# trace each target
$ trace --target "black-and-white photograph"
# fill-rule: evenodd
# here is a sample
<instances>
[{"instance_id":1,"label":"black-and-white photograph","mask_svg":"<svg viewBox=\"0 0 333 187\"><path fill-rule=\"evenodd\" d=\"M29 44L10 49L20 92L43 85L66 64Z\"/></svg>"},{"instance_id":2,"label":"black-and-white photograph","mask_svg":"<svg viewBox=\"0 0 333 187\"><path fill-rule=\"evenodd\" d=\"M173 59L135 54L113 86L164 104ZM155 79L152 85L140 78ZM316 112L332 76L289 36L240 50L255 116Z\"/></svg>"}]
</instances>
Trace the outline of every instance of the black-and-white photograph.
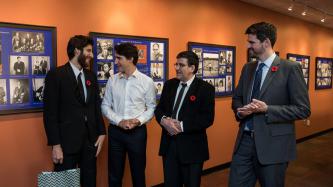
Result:
<instances>
[{"instance_id":1,"label":"black-and-white photograph","mask_svg":"<svg viewBox=\"0 0 333 187\"><path fill-rule=\"evenodd\" d=\"M98 67L97 75L97 79L100 80L108 80L110 76L114 74L114 70L113 63L97 62L97 69Z\"/></svg>"},{"instance_id":2,"label":"black-and-white photograph","mask_svg":"<svg viewBox=\"0 0 333 187\"><path fill-rule=\"evenodd\" d=\"M50 57L48 56L33 56L31 57L32 63L32 67L31 65L32 70L33 71L31 71L33 75L46 75L50 68Z\"/></svg>"},{"instance_id":3,"label":"black-and-white photograph","mask_svg":"<svg viewBox=\"0 0 333 187\"><path fill-rule=\"evenodd\" d=\"M227 55L226 58L226 64L228 65L232 65L233 63L233 53L232 55L233 51L227 51L226 54Z\"/></svg>"},{"instance_id":4,"label":"black-and-white photograph","mask_svg":"<svg viewBox=\"0 0 333 187\"><path fill-rule=\"evenodd\" d=\"M44 84L44 78L35 78L37 79L32 79L33 91L33 102L36 103L43 102L43 98Z\"/></svg>"},{"instance_id":5,"label":"black-and-white photograph","mask_svg":"<svg viewBox=\"0 0 333 187\"><path fill-rule=\"evenodd\" d=\"M0 105L3 105L7 103L7 96L6 89L7 91L6 86L6 79L0 79Z\"/></svg>"},{"instance_id":6,"label":"black-and-white photograph","mask_svg":"<svg viewBox=\"0 0 333 187\"><path fill-rule=\"evenodd\" d=\"M225 92L225 84L226 86L225 82L225 78L219 78L215 79L215 92Z\"/></svg>"},{"instance_id":7,"label":"black-and-white photograph","mask_svg":"<svg viewBox=\"0 0 333 187\"><path fill-rule=\"evenodd\" d=\"M159 82L154 82L156 89L156 93L157 95L161 95L163 88L164 83L161 81L157 81Z\"/></svg>"},{"instance_id":8,"label":"black-and-white photograph","mask_svg":"<svg viewBox=\"0 0 333 187\"><path fill-rule=\"evenodd\" d=\"M97 59L100 60L113 60L113 40L111 39L105 39L97 38Z\"/></svg>"},{"instance_id":9,"label":"black-and-white photograph","mask_svg":"<svg viewBox=\"0 0 333 187\"><path fill-rule=\"evenodd\" d=\"M164 77L163 72L164 72L163 69L163 63L151 63L151 77L154 79L162 79L163 75Z\"/></svg>"},{"instance_id":10,"label":"black-and-white photograph","mask_svg":"<svg viewBox=\"0 0 333 187\"><path fill-rule=\"evenodd\" d=\"M203 76L208 77L214 76L218 76L218 69L219 55L214 53L203 53Z\"/></svg>"},{"instance_id":11,"label":"black-and-white photograph","mask_svg":"<svg viewBox=\"0 0 333 187\"><path fill-rule=\"evenodd\" d=\"M10 56L10 75L28 75L28 66L29 60L28 56Z\"/></svg>"},{"instance_id":12,"label":"black-and-white photograph","mask_svg":"<svg viewBox=\"0 0 333 187\"><path fill-rule=\"evenodd\" d=\"M213 86L214 86L214 79L202 79L205 81Z\"/></svg>"},{"instance_id":13,"label":"black-and-white photograph","mask_svg":"<svg viewBox=\"0 0 333 187\"><path fill-rule=\"evenodd\" d=\"M226 76L226 90L227 92L232 91L232 76Z\"/></svg>"},{"instance_id":14,"label":"black-and-white photograph","mask_svg":"<svg viewBox=\"0 0 333 187\"><path fill-rule=\"evenodd\" d=\"M106 88L106 84L100 84L98 85L99 87L99 95L101 99L102 101L103 99L105 94Z\"/></svg>"},{"instance_id":15,"label":"black-and-white photograph","mask_svg":"<svg viewBox=\"0 0 333 187\"><path fill-rule=\"evenodd\" d=\"M198 70L196 74L198 77L202 77L203 73L202 75L202 66L203 62L201 61L199 61L198 68Z\"/></svg>"},{"instance_id":16,"label":"black-and-white photograph","mask_svg":"<svg viewBox=\"0 0 333 187\"><path fill-rule=\"evenodd\" d=\"M150 47L150 60L153 61L163 61L164 59L164 45L163 43L151 42Z\"/></svg>"},{"instance_id":17,"label":"black-and-white photograph","mask_svg":"<svg viewBox=\"0 0 333 187\"><path fill-rule=\"evenodd\" d=\"M226 66L220 66L219 69L219 73L217 74L222 75L226 74Z\"/></svg>"},{"instance_id":18,"label":"black-and-white photograph","mask_svg":"<svg viewBox=\"0 0 333 187\"><path fill-rule=\"evenodd\" d=\"M226 66L226 71L227 73L231 73L232 71L232 66Z\"/></svg>"},{"instance_id":19,"label":"black-and-white photograph","mask_svg":"<svg viewBox=\"0 0 333 187\"><path fill-rule=\"evenodd\" d=\"M198 57L200 62L201 60L202 62L202 48L193 48L192 50Z\"/></svg>"},{"instance_id":20,"label":"black-and-white photograph","mask_svg":"<svg viewBox=\"0 0 333 187\"><path fill-rule=\"evenodd\" d=\"M17 32L13 32L12 39L12 46L13 52L34 52L43 53L45 49L44 42L44 37L43 33L31 32L27 32L15 31Z\"/></svg>"},{"instance_id":21,"label":"black-and-white photograph","mask_svg":"<svg viewBox=\"0 0 333 187\"><path fill-rule=\"evenodd\" d=\"M219 57L220 57L219 61L219 65L226 65L226 60L227 54L225 50L221 50Z\"/></svg>"},{"instance_id":22,"label":"black-and-white photograph","mask_svg":"<svg viewBox=\"0 0 333 187\"><path fill-rule=\"evenodd\" d=\"M17 104L28 103L29 101L29 79L10 79L10 98L11 104Z\"/></svg>"}]
</instances>

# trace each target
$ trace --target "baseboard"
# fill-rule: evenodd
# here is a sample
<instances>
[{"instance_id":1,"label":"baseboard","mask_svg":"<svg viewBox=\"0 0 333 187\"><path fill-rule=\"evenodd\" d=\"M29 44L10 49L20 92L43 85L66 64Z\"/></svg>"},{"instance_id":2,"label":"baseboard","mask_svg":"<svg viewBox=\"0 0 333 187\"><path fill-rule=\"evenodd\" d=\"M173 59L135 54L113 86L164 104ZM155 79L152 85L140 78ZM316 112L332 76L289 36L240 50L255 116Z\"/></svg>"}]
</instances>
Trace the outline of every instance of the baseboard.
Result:
<instances>
[{"instance_id":1,"label":"baseboard","mask_svg":"<svg viewBox=\"0 0 333 187\"><path fill-rule=\"evenodd\" d=\"M226 169L230 167L231 162L226 162L228 163L221 164L207 169L203 170L202 174L203 176L206 175L219 171ZM331 128L326 130L325 130L302 138L296 140L297 143L301 143L305 141L322 135L330 132L333 131L333 128ZM154 185L151 187L163 187L164 185L164 183L160 183L160 184Z\"/></svg>"},{"instance_id":2,"label":"baseboard","mask_svg":"<svg viewBox=\"0 0 333 187\"><path fill-rule=\"evenodd\" d=\"M296 140L297 143L301 143L307 140L317 137L330 132L333 131L333 128L332 128L322 131L316 133L302 138Z\"/></svg>"}]
</instances>

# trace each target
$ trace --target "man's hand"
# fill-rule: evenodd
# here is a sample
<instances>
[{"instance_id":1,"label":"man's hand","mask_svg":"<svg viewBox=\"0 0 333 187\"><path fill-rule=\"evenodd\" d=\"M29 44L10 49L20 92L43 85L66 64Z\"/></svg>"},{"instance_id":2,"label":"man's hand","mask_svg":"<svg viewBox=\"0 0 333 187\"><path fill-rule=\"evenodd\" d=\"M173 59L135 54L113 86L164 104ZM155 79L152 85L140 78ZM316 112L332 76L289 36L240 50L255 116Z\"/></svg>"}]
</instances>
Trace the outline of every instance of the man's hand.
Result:
<instances>
[{"instance_id":1,"label":"man's hand","mask_svg":"<svg viewBox=\"0 0 333 187\"><path fill-rule=\"evenodd\" d=\"M268 107L266 103L262 101L255 99L254 98L250 104L253 109L253 112L256 113L263 113L267 112Z\"/></svg>"},{"instance_id":2,"label":"man's hand","mask_svg":"<svg viewBox=\"0 0 333 187\"><path fill-rule=\"evenodd\" d=\"M96 156L95 154L96 158L99 154L102 148L105 137L105 135L100 135L95 143L95 147L97 147Z\"/></svg>"},{"instance_id":3,"label":"man's hand","mask_svg":"<svg viewBox=\"0 0 333 187\"><path fill-rule=\"evenodd\" d=\"M137 119L129 119L129 123L128 128L129 130L134 128L140 125L142 123Z\"/></svg>"},{"instance_id":4,"label":"man's hand","mask_svg":"<svg viewBox=\"0 0 333 187\"><path fill-rule=\"evenodd\" d=\"M62 164L63 162L63 152L60 144L52 146L52 159L54 164Z\"/></svg>"},{"instance_id":5,"label":"man's hand","mask_svg":"<svg viewBox=\"0 0 333 187\"><path fill-rule=\"evenodd\" d=\"M129 120L121 120L118 125L120 127L125 130L128 130L129 128Z\"/></svg>"},{"instance_id":6,"label":"man's hand","mask_svg":"<svg viewBox=\"0 0 333 187\"><path fill-rule=\"evenodd\" d=\"M163 118L161 122L161 124L168 132L171 136L179 134L181 132L181 128L179 122L177 120L167 117L168 118Z\"/></svg>"},{"instance_id":7,"label":"man's hand","mask_svg":"<svg viewBox=\"0 0 333 187\"><path fill-rule=\"evenodd\" d=\"M237 115L241 118L243 118L247 116L252 114L253 112L252 108L251 107L249 103L248 105L246 105L240 108L237 108Z\"/></svg>"}]
</instances>

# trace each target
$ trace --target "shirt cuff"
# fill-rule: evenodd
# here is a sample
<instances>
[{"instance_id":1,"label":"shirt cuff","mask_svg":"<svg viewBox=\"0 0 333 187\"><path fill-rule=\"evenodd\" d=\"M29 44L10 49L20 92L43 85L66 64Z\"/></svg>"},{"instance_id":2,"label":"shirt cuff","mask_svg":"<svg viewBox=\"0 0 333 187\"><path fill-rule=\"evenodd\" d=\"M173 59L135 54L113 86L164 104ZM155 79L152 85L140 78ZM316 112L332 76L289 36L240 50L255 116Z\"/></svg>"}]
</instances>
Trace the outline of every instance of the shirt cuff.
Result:
<instances>
[{"instance_id":1,"label":"shirt cuff","mask_svg":"<svg viewBox=\"0 0 333 187\"><path fill-rule=\"evenodd\" d=\"M183 121L180 122L181 131L184 132L183 123Z\"/></svg>"}]
</instances>

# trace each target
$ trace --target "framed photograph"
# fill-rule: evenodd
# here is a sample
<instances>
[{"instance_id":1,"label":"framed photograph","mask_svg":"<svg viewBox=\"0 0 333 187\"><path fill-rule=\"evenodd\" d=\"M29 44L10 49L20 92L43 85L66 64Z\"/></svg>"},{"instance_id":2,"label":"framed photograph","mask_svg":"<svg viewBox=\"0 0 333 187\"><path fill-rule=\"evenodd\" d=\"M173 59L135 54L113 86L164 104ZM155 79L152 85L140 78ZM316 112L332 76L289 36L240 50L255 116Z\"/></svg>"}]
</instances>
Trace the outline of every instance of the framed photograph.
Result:
<instances>
[{"instance_id":1,"label":"framed photograph","mask_svg":"<svg viewBox=\"0 0 333 187\"><path fill-rule=\"evenodd\" d=\"M105 88L107 81L111 75L118 73L117 65L115 65L115 56L114 46L118 45L121 43L133 43L138 49L138 58L137 69L141 72L145 74L153 79L156 87L157 98L159 99L164 83L167 79L168 58L168 46L169 40L166 38L159 38L139 36L120 35L114 34L101 33L91 32L90 35L94 41L93 52L94 50L94 62L95 62L92 66L93 71L96 72L100 89L100 94L101 98L104 96ZM104 57L107 55L103 55L103 58L99 58L99 53L103 54L103 51L110 51L105 53L110 57Z\"/></svg>"},{"instance_id":2,"label":"framed photograph","mask_svg":"<svg viewBox=\"0 0 333 187\"><path fill-rule=\"evenodd\" d=\"M309 83L310 61L310 56L296 54L288 53L287 55L287 59L291 61L299 63L301 66L304 78L305 81L309 89Z\"/></svg>"},{"instance_id":3,"label":"framed photograph","mask_svg":"<svg viewBox=\"0 0 333 187\"><path fill-rule=\"evenodd\" d=\"M315 85L315 89L331 89L332 87L332 74L333 58L316 57L316 70Z\"/></svg>"},{"instance_id":4,"label":"framed photograph","mask_svg":"<svg viewBox=\"0 0 333 187\"><path fill-rule=\"evenodd\" d=\"M42 111L43 103L43 93L45 76L49 70L56 67L56 28L54 27L41 26L7 23L0 23L0 114L8 114L28 112L35 112Z\"/></svg>"},{"instance_id":5,"label":"framed photograph","mask_svg":"<svg viewBox=\"0 0 333 187\"><path fill-rule=\"evenodd\" d=\"M257 57L251 56L248 48L247 53L247 62L251 62L258 61ZM277 51L275 51L275 54L278 56L280 56L280 53Z\"/></svg>"},{"instance_id":6,"label":"framed photograph","mask_svg":"<svg viewBox=\"0 0 333 187\"><path fill-rule=\"evenodd\" d=\"M188 42L188 50L190 50L197 54L199 58L199 64L198 71L196 76L202 79L210 84L215 87L215 97L231 96L234 90L235 73L236 57L236 46L231 46L221 45L200 43L192 42Z\"/></svg>"}]
</instances>

